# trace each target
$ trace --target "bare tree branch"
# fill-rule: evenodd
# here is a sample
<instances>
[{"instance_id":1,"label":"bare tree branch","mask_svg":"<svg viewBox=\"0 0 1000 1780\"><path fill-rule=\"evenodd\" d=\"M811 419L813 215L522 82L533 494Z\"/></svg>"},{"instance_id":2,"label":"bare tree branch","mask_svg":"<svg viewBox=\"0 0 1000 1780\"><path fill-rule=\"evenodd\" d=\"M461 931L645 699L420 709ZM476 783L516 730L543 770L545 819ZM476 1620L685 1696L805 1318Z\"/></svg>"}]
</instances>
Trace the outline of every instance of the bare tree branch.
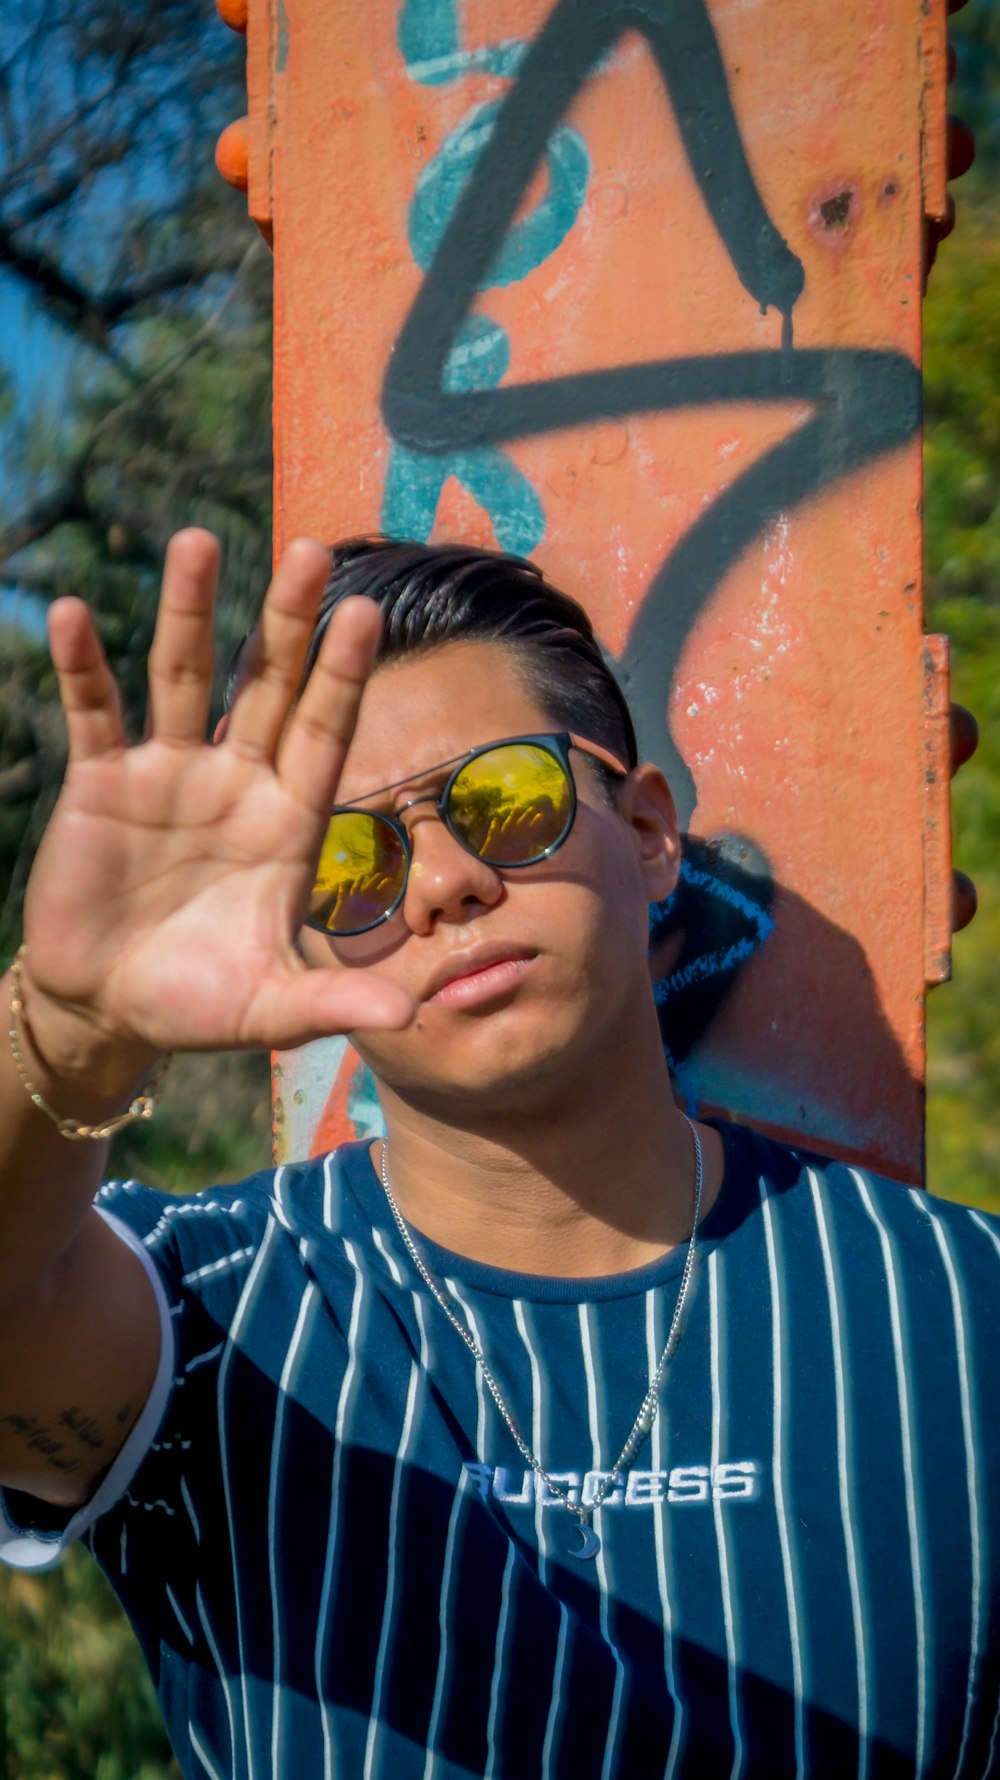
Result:
<instances>
[{"instance_id":1,"label":"bare tree branch","mask_svg":"<svg viewBox=\"0 0 1000 1780\"><path fill-rule=\"evenodd\" d=\"M31 141L18 160L5 169L0 184L0 200L4 197L22 175L33 173L48 160L61 143L91 117L100 113L120 89L129 67L135 56L137 47L134 40L115 58L110 78L83 98L70 114L60 118L46 136ZM9 58L3 68L7 77L14 63L29 48L28 44L22 45L18 56ZM51 43L47 38L48 50L51 56Z\"/></svg>"},{"instance_id":2,"label":"bare tree branch","mask_svg":"<svg viewBox=\"0 0 1000 1780\"><path fill-rule=\"evenodd\" d=\"M0 224L0 264L34 287L46 309L73 328L92 344L102 346L107 345L107 326L89 294L71 278L42 251L25 246L16 239L6 227Z\"/></svg>"},{"instance_id":3,"label":"bare tree branch","mask_svg":"<svg viewBox=\"0 0 1000 1780\"><path fill-rule=\"evenodd\" d=\"M86 516L87 510L84 495L82 474L85 460L82 456L76 460L56 487L32 501L18 517L0 528L0 565L24 549L46 536L60 524Z\"/></svg>"},{"instance_id":4,"label":"bare tree branch","mask_svg":"<svg viewBox=\"0 0 1000 1780\"><path fill-rule=\"evenodd\" d=\"M42 763L39 754L33 754L0 771L0 806L6 806L21 801L37 792L42 782Z\"/></svg>"},{"instance_id":5,"label":"bare tree branch","mask_svg":"<svg viewBox=\"0 0 1000 1780\"><path fill-rule=\"evenodd\" d=\"M215 334L238 289L248 266L265 251L259 236L251 239L239 261L233 280L212 311L179 352L137 384L127 395L102 415L84 445L75 454L56 487L33 500L21 515L0 528L0 566L68 520L92 517L92 507L86 493L86 473L93 455L104 436L127 414L169 382Z\"/></svg>"}]
</instances>

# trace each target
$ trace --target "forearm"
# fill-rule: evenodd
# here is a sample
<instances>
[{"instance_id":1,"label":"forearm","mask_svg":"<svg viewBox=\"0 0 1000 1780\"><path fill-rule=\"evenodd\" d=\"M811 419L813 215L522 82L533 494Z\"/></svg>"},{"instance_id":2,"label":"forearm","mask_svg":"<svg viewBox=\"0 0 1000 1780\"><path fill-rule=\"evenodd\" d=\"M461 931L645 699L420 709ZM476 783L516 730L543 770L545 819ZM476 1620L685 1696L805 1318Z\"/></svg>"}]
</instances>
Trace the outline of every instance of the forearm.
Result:
<instances>
[{"instance_id":1,"label":"forearm","mask_svg":"<svg viewBox=\"0 0 1000 1780\"><path fill-rule=\"evenodd\" d=\"M103 1177L109 1147L107 1140L67 1138L47 1113L33 1103L16 1066L8 1032L13 1024L26 1073L37 1092L64 1117L97 1126L120 1113L140 1089L156 1062L155 1054L140 1048L109 1044L71 1012L55 1009L23 982L24 1010L16 1019L10 1012L13 986L10 973L0 981L0 1004L6 1019L0 1047L0 1328L6 1311L11 1317L67 1250L81 1226Z\"/></svg>"}]
</instances>

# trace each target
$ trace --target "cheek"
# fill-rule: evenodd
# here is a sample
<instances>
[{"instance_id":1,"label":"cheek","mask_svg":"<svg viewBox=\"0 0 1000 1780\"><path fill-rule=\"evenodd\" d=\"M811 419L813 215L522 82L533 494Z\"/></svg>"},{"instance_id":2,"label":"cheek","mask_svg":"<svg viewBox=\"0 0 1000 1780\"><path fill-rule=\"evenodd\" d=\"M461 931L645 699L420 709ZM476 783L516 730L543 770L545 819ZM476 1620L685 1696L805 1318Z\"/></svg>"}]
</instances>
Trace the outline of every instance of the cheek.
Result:
<instances>
[{"instance_id":1,"label":"cheek","mask_svg":"<svg viewBox=\"0 0 1000 1780\"><path fill-rule=\"evenodd\" d=\"M647 970L648 909L644 881L628 842L596 851L566 848L545 865L538 867L534 882L524 881L521 897L515 884L511 889L511 904L523 914L525 928L553 958L553 967L563 979L562 987L576 999L603 998L612 983Z\"/></svg>"},{"instance_id":2,"label":"cheek","mask_svg":"<svg viewBox=\"0 0 1000 1780\"><path fill-rule=\"evenodd\" d=\"M589 901L601 925L603 938L626 940L636 923L645 932L648 905L646 887L630 832L613 811L581 805L576 826L565 847L551 862L557 876L562 865L562 876L581 892L582 900Z\"/></svg>"},{"instance_id":3,"label":"cheek","mask_svg":"<svg viewBox=\"0 0 1000 1780\"><path fill-rule=\"evenodd\" d=\"M393 973L388 963L399 950L406 931L398 914L370 932L343 939L336 939L309 928L302 928L299 937L299 948L309 965L317 969L351 969L378 968L381 974L391 978Z\"/></svg>"}]
</instances>

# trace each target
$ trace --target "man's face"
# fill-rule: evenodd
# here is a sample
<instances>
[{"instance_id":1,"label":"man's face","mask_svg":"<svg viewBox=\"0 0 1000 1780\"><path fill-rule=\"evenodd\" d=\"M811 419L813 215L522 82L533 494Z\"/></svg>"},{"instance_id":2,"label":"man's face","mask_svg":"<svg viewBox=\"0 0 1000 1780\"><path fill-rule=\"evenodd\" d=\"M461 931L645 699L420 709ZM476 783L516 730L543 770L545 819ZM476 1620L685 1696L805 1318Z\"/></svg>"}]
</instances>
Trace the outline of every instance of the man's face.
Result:
<instances>
[{"instance_id":1,"label":"man's face","mask_svg":"<svg viewBox=\"0 0 1000 1780\"><path fill-rule=\"evenodd\" d=\"M427 1110L464 1103L511 1111L542 1103L607 1046L619 1044L624 1025L651 994L646 956L648 903L673 889L679 856L673 806L657 768L637 768L609 805L585 753L571 753L579 803L572 832L554 856L528 868L504 871L484 864L456 842L428 800L402 814L411 842L412 865L402 905L389 920L366 934L337 939L304 928L301 948L311 966L343 970L371 967L406 988L417 1005L417 1019L406 1031L364 1034L357 1046L379 1080ZM429 770L479 745L515 735L553 732L560 727L527 691L515 652L499 643L458 642L380 668L370 682L336 798L350 805L381 786L403 784L365 807L397 812L413 798L440 794L449 772Z\"/></svg>"}]
</instances>

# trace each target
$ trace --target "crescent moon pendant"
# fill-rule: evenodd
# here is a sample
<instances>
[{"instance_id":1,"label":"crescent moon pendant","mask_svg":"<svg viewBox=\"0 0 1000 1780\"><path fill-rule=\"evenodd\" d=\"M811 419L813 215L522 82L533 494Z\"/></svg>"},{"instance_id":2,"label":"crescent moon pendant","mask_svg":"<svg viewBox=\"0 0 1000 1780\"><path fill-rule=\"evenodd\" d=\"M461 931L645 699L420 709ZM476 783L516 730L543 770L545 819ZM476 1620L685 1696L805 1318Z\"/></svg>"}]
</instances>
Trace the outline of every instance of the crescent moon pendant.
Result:
<instances>
[{"instance_id":1,"label":"crescent moon pendant","mask_svg":"<svg viewBox=\"0 0 1000 1780\"><path fill-rule=\"evenodd\" d=\"M600 1549L600 1540L589 1523L580 1521L574 1530L581 1535L583 1543L579 1548L574 1549L568 1554L580 1559L591 1559L595 1558Z\"/></svg>"}]
</instances>

